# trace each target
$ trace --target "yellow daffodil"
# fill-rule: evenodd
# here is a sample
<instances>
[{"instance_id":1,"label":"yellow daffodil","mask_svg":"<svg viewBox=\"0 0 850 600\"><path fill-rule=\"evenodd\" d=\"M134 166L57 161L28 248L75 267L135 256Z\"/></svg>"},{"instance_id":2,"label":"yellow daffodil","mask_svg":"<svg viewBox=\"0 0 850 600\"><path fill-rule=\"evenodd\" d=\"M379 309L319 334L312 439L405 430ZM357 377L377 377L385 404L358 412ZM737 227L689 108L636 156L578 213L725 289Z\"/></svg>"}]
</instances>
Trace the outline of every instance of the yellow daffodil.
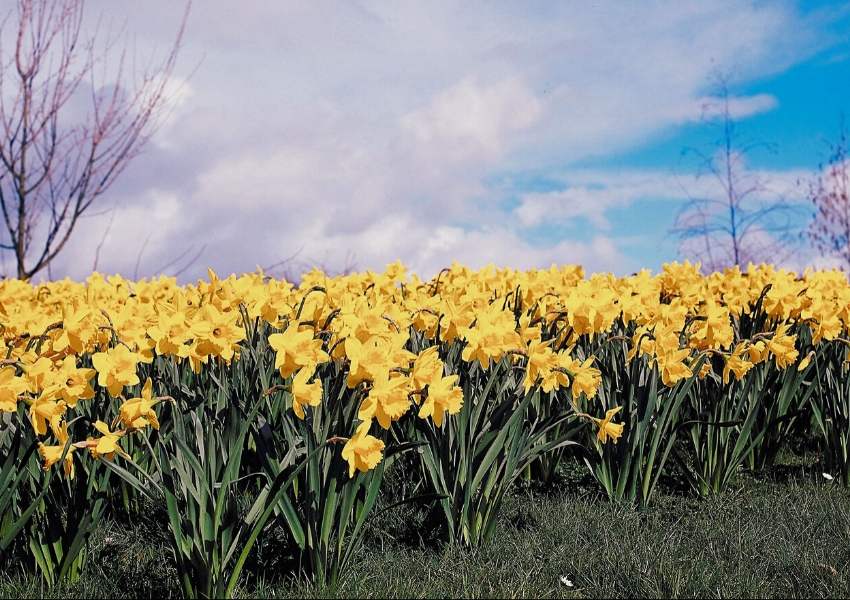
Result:
<instances>
[{"instance_id":1,"label":"yellow daffodil","mask_svg":"<svg viewBox=\"0 0 850 600\"><path fill-rule=\"evenodd\" d=\"M0 412L15 412L17 409L18 399L28 388L27 382L21 377L17 376L14 367L4 367L0 369Z\"/></svg>"},{"instance_id":2,"label":"yellow daffodil","mask_svg":"<svg viewBox=\"0 0 850 600\"><path fill-rule=\"evenodd\" d=\"M270 345L275 351L276 355L275 362L275 368L279 370L281 377L288 378L297 370L303 367L314 367L329 360L329 356L322 349L322 341L314 338L313 330L308 328L300 329L295 325L291 325L283 332L270 335L268 340Z\"/></svg>"},{"instance_id":3,"label":"yellow daffodil","mask_svg":"<svg viewBox=\"0 0 850 600\"><path fill-rule=\"evenodd\" d=\"M796 360L798 356L798 352L795 347L795 336L787 334L788 326L786 325L778 329L774 335L767 343L767 348L773 356L778 367L785 368Z\"/></svg>"},{"instance_id":4,"label":"yellow daffodil","mask_svg":"<svg viewBox=\"0 0 850 600\"><path fill-rule=\"evenodd\" d=\"M304 405L315 407L321 405L323 391L321 381L317 380L312 383L307 383L313 374L314 369L309 367L302 367L295 375L292 382L292 407L295 414L298 418L303 420L305 418Z\"/></svg>"},{"instance_id":5,"label":"yellow daffodil","mask_svg":"<svg viewBox=\"0 0 850 600\"><path fill-rule=\"evenodd\" d=\"M160 425L155 410L154 412L153 407L160 400L152 395L152 382L149 377L145 383L141 392L141 397L133 398L126 401L120 406L119 411L118 419L123 426L127 429L141 429L149 425L158 430Z\"/></svg>"},{"instance_id":6,"label":"yellow daffodil","mask_svg":"<svg viewBox=\"0 0 850 600\"><path fill-rule=\"evenodd\" d=\"M130 350L124 345L120 344L104 352L97 352L92 357L92 362L98 374L98 385L107 388L110 395L114 397L120 395L124 387L138 384L139 380L136 370L141 358L137 353Z\"/></svg>"},{"instance_id":7,"label":"yellow daffodil","mask_svg":"<svg viewBox=\"0 0 850 600\"><path fill-rule=\"evenodd\" d=\"M411 403L409 396L410 388L409 379L399 376L397 377L386 377L375 381L366 398L362 401L358 413L358 418L362 420L370 420L374 417L383 428L389 429L391 423L399 419L409 410Z\"/></svg>"},{"instance_id":8,"label":"yellow daffodil","mask_svg":"<svg viewBox=\"0 0 850 600\"><path fill-rule=\"evenodd\" d=\"M748 371L754 367L754 363L743 358L743 355L746 350L746 344L742 342L737 344L731 354L725 358L725 364L722 376L723 385L728 385L730 378L730 373L734 373L736 380L742 380Z\"/></svg>"},{"instance_id":9,"label":"yellow daffodil","mask_svg":"<svg viewBox=\"0 0 850 600\"><path fill-rule=\"evenodd\" d=\"M87 400L93 398L95 393L90 381L95 377L96 373L94 369L77 367L77 359L73 356L68 356L59 364L55 374L54 380L60 387L60 395L65 404L72 408L76 407L77 402L82 399Z\"/></svg>"},{"instance_id":10,"label":"yellow daffodil","mask_svg":"<svg viewBox=\"0 0 850 600\"><path fill-rule=\"evenodd\" d=\"M611 420L623 407L619 406L615 408L607 410L604 418L600 419L594 418L593 419L599 429L597 437L601 443L606 443L610 439L615 444L622 435L624 428L623 424L612 423Z\"/></svg>"},{"instance_id":11,"label":"yellow daffodil","mask_svg":"<svg viewBox=\"0 0 850 600\"><path fill-rule=\"evenodd\" d=\"M63 453L65 454L64 461L64 472L72 480L74 476L73 452L76 448L72 445L68 444L69 437L67 423L62 422L54 430L59 445L46 445L39 442L38 449L39 454L44 462L43 467L45 471L49 470L55 463L62 459Z\"/></svg>"},{"instance_id":12,"label":"yellow daffodil","mask_svg":"<svg viewBox=\"0 0 850 600\"><path fill-rule=\"evenodd\" d=\"M34 399L30 405L29 416L33 428L38 435L46 435L48 425L56 421L65 414L66 408L64 402L55 400L61 391L58 386L54 386L43 391L38 397Z\"/></svg>"},{"instance_id":13,"label":"yellow daffodil","mask_svg":"<svg viewBox=\"0 0 850 600\"><path fill-rule=\"evenodd\" d=\"M111 431L107 424L99 420L94 423L94 427L103 435L99 438L91 438L84 443L89 449L92 455L96 460L102 457L112 461L116 453L125 458L129 459L129 457L119 444L119 440L126 432L122 430L118 431Z\"/></svg>"},{"instance_id":14,"label":"yellow daffodil","mask_svg":"<svg viewBox=\"0 0 850 600\"><path fill-rule=\"evenodd\" d=\"M414 361L410 380L414 391L419 391L423 390L425 386L439 380L443 375L444 366L442 360L440 359L437 346L432 346L419 354Z\"/></svg>"},{"instance_id":15,"label":"yellow daffodil","mask_svg":"<svg viewBox=\"0 0 850 600\"><path fill-rule=\"evenodd\" d=\"M358 426L355 434L345 444L342 451L342 457L349 463L349 476L353 478L355 471L366 472L375 468L382 459L385 445L383 441L368 434L372 421L365 421Z\"/></svg>"},{"instance_id":16,"label":"yellow daffodil","mask_svg":"<svg viewBox=\"0 0 850 600\"><path fill-rule=\"evenodd\" d=\"M457 414L461 410L463 403L463 391L457 384L459 378L458 374L440 378L440 379L428 385L427 396L419 409L418 416L423 419L431 416L437 428L442 426L445 414Z\"/></svg>"}]
</instances>

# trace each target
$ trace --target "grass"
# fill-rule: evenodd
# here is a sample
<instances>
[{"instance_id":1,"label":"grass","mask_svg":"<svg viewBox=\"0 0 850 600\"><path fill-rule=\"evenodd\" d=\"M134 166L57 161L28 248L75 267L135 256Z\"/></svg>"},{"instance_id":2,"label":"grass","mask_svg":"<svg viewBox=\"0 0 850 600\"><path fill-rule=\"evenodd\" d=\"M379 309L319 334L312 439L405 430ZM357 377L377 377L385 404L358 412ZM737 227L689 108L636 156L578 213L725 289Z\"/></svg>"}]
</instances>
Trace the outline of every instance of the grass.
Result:
<instances>
[{"instance_id":1,"label":"grass","mask_svg":"<svg viewBox=\"0 0 850 600\"><path fill-rule=\"evenodd\" d=\"M520 485L503 508L500 526L493 542L475 552L440 544L424 513L406 505L381 513L349 574L337 589L318 590L288 573L277 560L275 539L267 542L256 559L262 568L236 592L243 597L567 597L850 597L850 493L808 469L786 467L761 480L743 476L736 490L715 498L699 499L668 490L648 509L640 510L605 502L585 479L573 475L548 492ZM79 584L46 590L39 581L26 576L14 565L0 565L0 597L180 596L168 553L166 534L153 513L136 524L106 523L91 540L92 554Z\"/></svg>"}]
</instances>

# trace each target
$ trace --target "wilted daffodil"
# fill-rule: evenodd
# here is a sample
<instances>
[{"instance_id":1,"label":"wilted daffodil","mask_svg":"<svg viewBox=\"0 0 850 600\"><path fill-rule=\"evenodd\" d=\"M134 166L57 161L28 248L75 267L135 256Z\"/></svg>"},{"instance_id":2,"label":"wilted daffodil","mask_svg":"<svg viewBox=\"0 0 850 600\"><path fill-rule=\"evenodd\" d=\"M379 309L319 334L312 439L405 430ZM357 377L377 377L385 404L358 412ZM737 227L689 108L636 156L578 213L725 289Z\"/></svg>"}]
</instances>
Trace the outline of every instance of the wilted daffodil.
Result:
<instances>
[{"instance_id":1,"label":"wilted daffodil","mask_svg":"<svg viewBox=\"0 0 850 600\"><path fill-rule=\"evenodd\" d=\"M342 451L342 457L349 463L349 476L353 478L355 471L366 472L376 467L383 457L382 453L385 446L384 441L367 434L372 421L365 421L358 426L355 434L346 443Z\"/></svg>"}]
</instances>

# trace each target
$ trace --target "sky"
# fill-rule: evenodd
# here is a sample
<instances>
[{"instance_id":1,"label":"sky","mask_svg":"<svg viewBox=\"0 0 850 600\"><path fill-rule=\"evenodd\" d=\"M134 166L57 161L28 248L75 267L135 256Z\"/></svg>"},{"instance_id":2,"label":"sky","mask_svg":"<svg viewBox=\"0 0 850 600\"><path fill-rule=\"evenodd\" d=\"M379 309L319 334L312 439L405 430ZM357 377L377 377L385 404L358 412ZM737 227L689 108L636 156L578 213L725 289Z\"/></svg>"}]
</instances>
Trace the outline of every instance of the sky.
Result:
<instances>
[{"instance_id":1,"label":"sky","mask_svg":"<svg viewBox=\"0 0 850 600\"><path fill-rule=\"evenodd\" d=\"M80 279L97 270L137 277L179 273L184 281L204 276L209 265L221 275L271 267L270 273L294 273L317 265L331 272L351 267L378 270L398 259L425 278L456 260L476 268L489 263L523 269L568 263L623 274L678 258L678 242L669 230L688 196L714 193L693 149L710 154L717 140L717 123L706 118L705 106L715 96L717 75L728 78L731 109L743 139L765 142L745 157L747 169L758 174L778 197L803 203L802 185L828 156L828 142L837 136L842 115L850 106L850 5L833 2L486 2L289 2L198 0L192 7L169 101L169 112L144 150L80 225L50 274ZM175 0L148 0L144 3L98 0L87 3L87 20L122 26L137 53L162 57L172 40L183 9ZM815 259L803 249L792 258L798 268Z\"/></svg>"}]
</instances>

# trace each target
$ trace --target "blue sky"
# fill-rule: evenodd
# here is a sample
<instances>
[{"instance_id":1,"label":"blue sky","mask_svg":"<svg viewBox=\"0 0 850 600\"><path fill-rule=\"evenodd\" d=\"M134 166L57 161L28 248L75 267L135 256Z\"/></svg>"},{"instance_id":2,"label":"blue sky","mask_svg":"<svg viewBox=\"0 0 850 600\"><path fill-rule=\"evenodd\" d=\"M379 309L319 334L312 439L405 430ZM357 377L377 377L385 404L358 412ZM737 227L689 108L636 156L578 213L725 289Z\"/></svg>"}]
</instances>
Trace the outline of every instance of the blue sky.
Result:
<instances>
[{"instance_id":1,"label":"blue sky","mask_svg":"<svg viewBox=\"0 0 850 600\"><path fill-rule=\"evenodd\" d=\"M739 119L736 125L742 141L757 144L747 155L747 164L754 169L793 173L816 172L829 156L830 144L836 140L843 120L850 119L850 31L850 6L837 2L811 2L798 5L801 15L814 16L820 21L818 30L828 41L810 56L788 67L761 77L747 78L729 85L729 95L743 97L766 94L775 99L775 107ZM717 144L718 134L714 124L698 121L659 130L644 141L622 151L571 162L565 169L585 168L605 171L640 170L672 173L686 178L690 174L703 172L700 162L691 151L695 149L708 153ZM610 212L611 231L621 237L637 262L655 270L666 261L689 257L680 251L676 237L670 231L674 219L668 199L646 196ZM595 227L584 218L558 225L542 225L532 230L538 244L565 237L587 241L595 235ZM516 192L560 190L568 186L541 173L533 173L515 179ZM718 72L734 77L735 67L733 62L727 70ZM816 260L804 246L805 260ZM802 185L806 185L807 177L801 177Z\"/></svg>"},{"instance_id":2,"label":"blue sky","mask_svg":"<svg viewBox=\"0 0 850 600\"><path fill-rule=\"evenodd\" d=\"M850 8L842 2L806 2L799 5L802 14L824 11L824 21L820 30L825 37L835 38L814 55L774 74L741 82L730 87L730 93L740 96L768 94L777 100L776 107L741 120L736 126L746 141L763 142L765 146L756 148L748 153L748 162L753 168L780 171L815 171L828 159L830 146L837 138L842 119L850 119ZM587 161L586 166L610 168L626 168L669 169L675 172L692 172L700 170L685 149L692 148L708 149L717 141L717 133L713 127L702 122L674 128L659 134L659 138L622 153ZM667 232L671 221L667 202L647 199L618 212L616 229L623 231L635 226L640 234L657 240L657 244L645 244L637 250L646 265L656 266L679 255L675 238Z\"/></svg>"},{"instance_id":3,"label":"blue sky","mask_svg":"<svg viewBox=\"0 0 850 600\"><path fill-rule=\"evenodd\" d=\"M103 203L103 209L86 221L53 272L82 278L91 269L96 246L103 241L99 270L142 276L182 269L167 262L182 251L201 256L181 274L184 279L202 276L208 264L223 273L248 271L294 256L287 266L292 272L318 264L334 271L350 263L375 270L398 258L425 276L456 260L478 267L488 263L524 268L568 262L623 273L677 258L677 241L667 233L687 193L711 195L713 188L682 148L693 147L709 152L717 132L703 118L703 106L712 100L712 78L717 72L730 76L730 98L741 136L770 143L776 151L747 154L742 168L770 182L771 193L802 202L798 181L814 175L838 129L841 113L850 109L850 7L838 2L648 2L638 3L318 2L312 3L208 0L193 6L167 120ZM99 0L89 3L89 15L126 22L142 52L164 50L179 18L180 5L166 0L132 4ZM790 266L800 268L816 257L801 251Z\"/></svg>"}]
</instances>

